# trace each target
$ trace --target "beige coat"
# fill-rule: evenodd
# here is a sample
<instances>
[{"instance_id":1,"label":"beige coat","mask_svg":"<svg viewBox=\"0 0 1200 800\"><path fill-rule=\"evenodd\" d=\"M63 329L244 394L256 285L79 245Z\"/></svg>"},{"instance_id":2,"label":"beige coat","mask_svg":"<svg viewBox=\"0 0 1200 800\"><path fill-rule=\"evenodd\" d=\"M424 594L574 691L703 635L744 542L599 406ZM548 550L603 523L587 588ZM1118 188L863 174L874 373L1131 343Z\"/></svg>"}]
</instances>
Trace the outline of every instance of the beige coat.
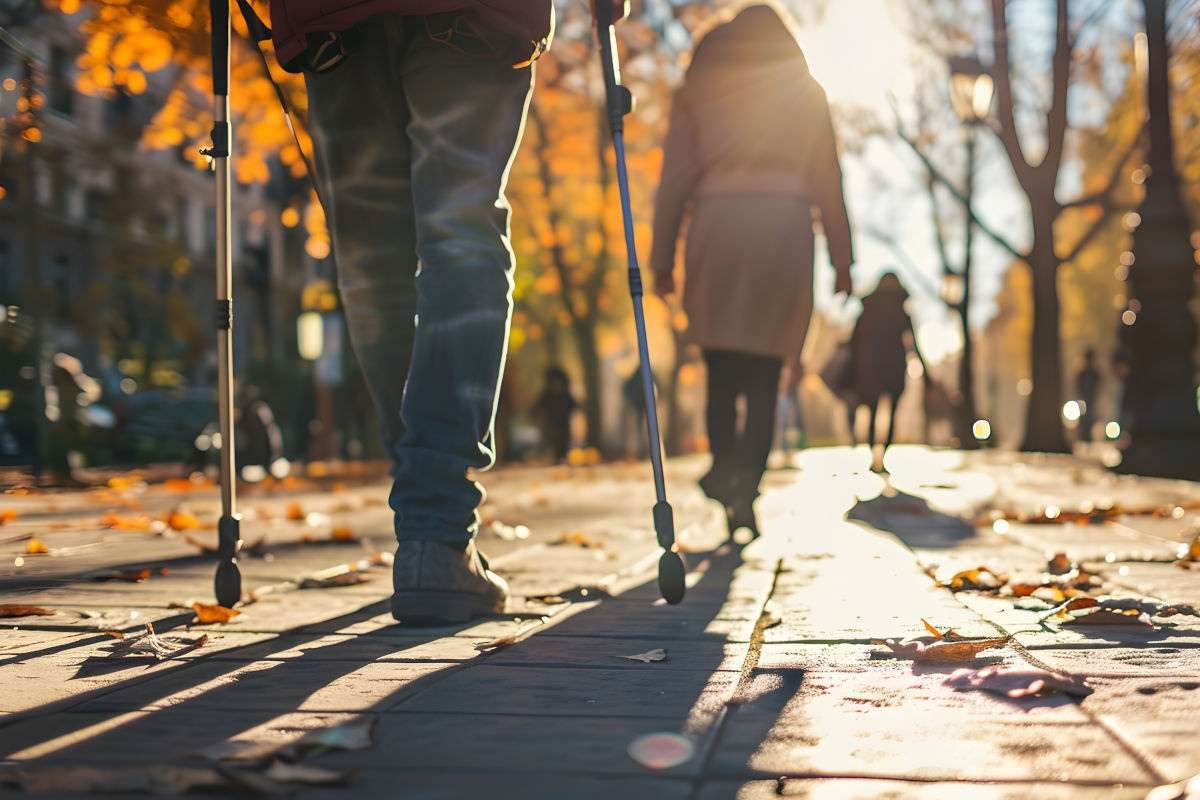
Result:
<instances>
[{"instance_id":1,"label":"beige coat","mask_svg":"<svg viewBox=\"0 0 1200 800\"><path fill-rule=\"evenodd\" d=\"M788 32L785 39L751 27L744 13L706 36L698 48L684 85L676 94L665 148L663 174L657 197L651 265L655 272L672 271L681 227L688 218L683 299L689 322L688 340L702 347L790 358L800 355L812 310L813 210L818 210L834 266L849 268L853 255L834 132L825 93L809 73L800 48Z\"/></svg>"}]
</instances>

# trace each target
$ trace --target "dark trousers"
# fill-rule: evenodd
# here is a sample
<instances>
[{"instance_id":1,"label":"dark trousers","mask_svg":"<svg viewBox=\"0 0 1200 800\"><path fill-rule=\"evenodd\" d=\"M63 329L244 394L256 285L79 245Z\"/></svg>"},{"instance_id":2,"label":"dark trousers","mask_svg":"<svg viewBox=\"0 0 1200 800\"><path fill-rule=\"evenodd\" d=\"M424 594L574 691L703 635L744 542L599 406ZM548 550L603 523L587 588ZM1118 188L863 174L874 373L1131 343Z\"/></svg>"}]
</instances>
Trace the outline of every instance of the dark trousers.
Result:
<instances>
[{"instance_id":1,"label":"dark trousers","mask_svg":"<svg viewBox=\"0 0 1200 800\"><path fill-rule=\"evenodd\" d=\"M328 73L306 75L318 178L332 236L342 298L353 345L380 415L395 480L390 499L398 539L466 544L477 530L482 489L469 477L468 470L489 468L494 462L493 426L511 319L514 257L509 243L509 211L504 187L522 128L531 88L532 70L469 54L430 39L423 18L383 14L358 27L356 44L343 63Z\"/></svg>"},{"instance_id":2,"label":"dark trousers","mask_svg":"<svg viewBox=\"0 0 1200 800\"><path fill-rule=\"evenodd\" d=\"M783 361L776 357L721 350L704 350L708 373L706 423L713 463L709 473L701 480L701 486L709 496L729 506L746 505L757 496L759 484L766 467L774 436L779 379ZM739 427L737 403L739 397L745 398L745 423Z\"/></svg>"}]
</instances>

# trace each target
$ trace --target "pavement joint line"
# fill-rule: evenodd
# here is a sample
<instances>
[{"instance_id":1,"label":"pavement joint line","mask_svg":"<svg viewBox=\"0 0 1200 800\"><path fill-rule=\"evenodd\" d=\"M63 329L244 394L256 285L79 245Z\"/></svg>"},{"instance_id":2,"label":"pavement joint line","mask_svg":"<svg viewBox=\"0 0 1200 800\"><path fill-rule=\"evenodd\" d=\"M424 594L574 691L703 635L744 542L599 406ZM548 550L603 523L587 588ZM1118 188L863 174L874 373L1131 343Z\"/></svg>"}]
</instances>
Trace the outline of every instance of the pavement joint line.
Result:
<instances>
[{"instance_id":1,"label":"pavement joint line","mask_svg":"<svg viewBox=\"0 0 1200 800\"><path fill-rule=\"evenodd\" d=\"M1122 787L1153 788L1161 784L1152 782L1124 780L1118 781L1097 779L1093 780L1078 778L1061 780L1052 778L992 778L984 777L970 778L929 775L914 776L905 774L807 771L787 772L748 771L727 770L703 776L703 781L756 780L770 781L781 780L798 780L894 781L915 784L928 784L941 783L967 785L997 785L1018 786L1061 785L1091 788L1115 788Z\"/></svg>"},{"instance_id":2,"label":"pavement joint line","mask_svg":"<svg viewBox=\"0 0 1200 800\"><path fill-rule=\"evenodd\" d=\"M698 766L700 778L704 778L709 772L727 722L731 714L741 705L756 668L763 643L764 633L769 623L773 624L768 608L775 592L778 579L784 567L783 558L778 556L773 564L771 585L764 594L762 603L740 672L738 681L727 699L705 732L702 750L703 755ZM698 784L689 796L694 799L701 789Z\"/></svg>"}]
</instances>

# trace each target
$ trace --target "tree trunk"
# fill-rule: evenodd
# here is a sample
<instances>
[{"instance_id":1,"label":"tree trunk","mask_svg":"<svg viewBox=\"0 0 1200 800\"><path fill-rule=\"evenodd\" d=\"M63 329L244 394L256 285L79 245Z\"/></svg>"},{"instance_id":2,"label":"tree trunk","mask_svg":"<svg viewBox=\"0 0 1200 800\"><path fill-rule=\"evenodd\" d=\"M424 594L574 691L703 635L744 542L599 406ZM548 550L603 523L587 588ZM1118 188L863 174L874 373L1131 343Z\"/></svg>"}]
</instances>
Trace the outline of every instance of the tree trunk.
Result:
<instances>
[{"instance_id":1,"label":"tree trunk","mask_svg":"<svg viewBox=\"0 0 1200 800\"><path fill-rule=\"evenodd\" d=\"M1059 263L1053 249L1053 215L1038 213L1035 209L1034 218L1038 221L1034 233L1034 245L1029 258L1033 288L1033 324L1030 361L1032 373L1032 392L1029 398L1024 438L1020 450L1028 452L1069 452L1061 419L1062 397L1062 367L1057 276Z\"/></svg>"},{"instance_id":2,"label":"tree trunk","mask_svg":"<svg viewBox=\"0 0 1200 800\"><path fill-rule=\"evenodd\" d=\"M583 405L587 427L586 445L603 450L601 391L601 366L596 343L596 333L594 321L587 319L573 319L572 326L581 366L584 385L584 394Z\"/></svg>"}]
</instances>

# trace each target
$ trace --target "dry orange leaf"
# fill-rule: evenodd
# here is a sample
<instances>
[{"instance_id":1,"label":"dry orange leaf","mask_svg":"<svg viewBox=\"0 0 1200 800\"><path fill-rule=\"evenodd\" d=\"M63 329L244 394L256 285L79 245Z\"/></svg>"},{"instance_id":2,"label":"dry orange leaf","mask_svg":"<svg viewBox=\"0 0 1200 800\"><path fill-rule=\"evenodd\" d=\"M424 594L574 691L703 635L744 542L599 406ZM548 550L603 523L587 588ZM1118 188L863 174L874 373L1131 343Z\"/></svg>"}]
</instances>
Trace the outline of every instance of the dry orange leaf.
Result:
<instances>
[{"instance_id":1,"label":"dry orange leaf","mask_svg":"<svg viewBox=\"0 0 1200 800\"><path fill-rule=\"evenodd\" d=\"M140 515L126 517L114 513L110 513L101 518L101 524L103 527L117 530L132 531L146 531L152 529L152 520L148 517Z\"/></svg>"},{"instance_id":2,"label":"dry orange leaf","mask_svg":"<svg viewBox=\"0 0 1200 800\"><path fill-rule=\"evenodd\" d=\"M1054 555L1049 561L1047 567L1047 571L1052 574L1058 575L1062 575L1070 572L1074 569L1074 565L1065 553L1059 552Z\"/></svg>"},{"instance_id":3,"label":"dry orange leaf","mask_svg":"<svg viewBox=\"0 0 1200 800\"><path fill-rule=\"evenodd\" d=\"M288 520L295 521L303 521L306 519L306 515L301 505L297 502L291 502L287 508L286 515L285 515Z\"/></svg>"},{"instance_id":4,"label":"dry orange leaf","mask_svg":"<svg viewBox=\"0 0 1200 800\"><path fill-rule=\"evenodd\" d=\"M14 509L10 508L0 509L0 525L3 525L16 519L18 515Z\"/></svg>"},{"instance_id":5,"label":"dry orange leaf","mask_svg":"<svg viewBox=\"0 0 1200 800\"><path fill-rule=\"evenodd\" d=\"M336 527L331 530L330 538L335 541L355 541L357 537L351 529L347 527Z\"/></svg>"},{"instance_id":6,"label":"dry orange leaf","mask_svg":"<svg viewBox=\"0 0 1200 800\"><path fill-rule=\"evenodd\" d=\"M554 543L561 545L572 545L587 549L601 547L596 541L585 533L577 531L562 532Z\"/></svg>"},{"instance_id":7,"label":"dry orange leaf","mask_svg":"<svg viewBox=\"0 0 1200 800\"><path fill-rule=\"evenodd\" d=\"M196 602L191 605L196 614L196 621L200 624L211 624L227 622L242 613L241 611L224 607L219 605L212 605Z\"/></svg>"},{"instance_id":8,"label":"dry orange leaf","mask_svg":"<svg viewBox=\"0 0 1200 800\"><path fill-rule=\"evenodd\" d=\"M1200 562L1200 534L1197 534L1193 540L1181 554L1179 559L1180 563L1193 562Z\"/></svg>"},{"instance_id":9,"label":"dry orange leaf","mask_svg":"<svg viewBox=\"0 0 1200 800\"><path fill-rule=\"evenodd\" d=\"M985 639L960 639L953 641L942 639L934 642L885 640L881 642L898 655L922 662L960 662L975 659L982 651L1005 646L1011 637L1000 637Z\"/></svg>"},{"instance_id":10,"label":"dry orange leaf","mask_svg":"<svg viewBox=\"0 0 1200 800\"><path fill-rule=\"evenodd\" d=\"M50 551L48 547L39 539L35 537L27 541L25 550L26 554L31 555L48 554Z\"/></svg>"},{"instance_id":11,"label":"dry orange leaf","mask_svg":"<svg viewBox=\"0 0 1200 800\"><path fill-rule=\"evenodd\" d=\"M1062 625L1076 625L1080 626L1101 625L1135 625L1145 627L1153 627L1153 623L1137 609L1117 609L1101 608L1094 611L1077 616L1071 616L1063 621Z\"/></svg>"},{"instance_id":12,"label":"dry orange leaf","mask_svg":"<svg viewBox=\"0 0 1200 800\"><path fill-rule=\"evenodd\" d=\"M171 511L167 517L166 521L168 525L172 530L179 531L194 529L200 527L200 521L195 515L187 511L176 509Z\"/></svg>"},{"instance_id":13,"label":"dry orange leaf","mask_svg":"<svg viewBox=\"0 0 1200 800\"><path fill-rule=\"evenodd\" d=\"M974 569L961 571L953 576L947 585L952 591L973 590L985 590L998 589L1007 582L1007 577L985 566L980 566Z\"/></svg>"},{"instance_id":14,"label":"dry orange leaf","mask_svg":"<svg viewBox=\"0 0 1200 800\"><path fill-rule=\"evenodd\" d=\"M30 616L49 616L57 613L55 610L39 606L10 604L0 604L0 618L10 618Z\"/></svg>"}]
</instances>

